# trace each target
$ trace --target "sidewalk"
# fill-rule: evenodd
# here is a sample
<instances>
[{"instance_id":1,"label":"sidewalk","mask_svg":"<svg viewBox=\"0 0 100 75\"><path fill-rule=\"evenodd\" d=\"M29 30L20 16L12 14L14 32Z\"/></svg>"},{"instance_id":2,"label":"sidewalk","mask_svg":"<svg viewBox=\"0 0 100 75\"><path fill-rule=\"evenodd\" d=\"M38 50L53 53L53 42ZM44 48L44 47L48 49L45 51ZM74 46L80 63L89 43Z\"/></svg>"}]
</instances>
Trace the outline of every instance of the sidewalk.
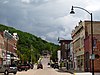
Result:
<instances>
[{"instance_id":1,"label":"sidewalk","mask_svg":"<svg viewBox=\"0 0 100 75\"><path fill-rule=\"evenodd\" d=\"M90 72L85 72L72 70L67 70L66 67L61 68L63 69L59 69L59 72L66 72L70 73L74 75L92 75L92 73ZM94 75L100 75L100 71L99 73L95 72Z\"/></svg>"},{"instance_id":2,"label":"sidewalk","mask_svg":"<svg viewBox=\"0 0 100 75\"><path fill-rule=\"evenodd\" d=\"M67 67L63 67L57 71L62 72L67 72L73 74L73 70L70 70L70 71L65 68Z\"/></svg>"}]
</instances>

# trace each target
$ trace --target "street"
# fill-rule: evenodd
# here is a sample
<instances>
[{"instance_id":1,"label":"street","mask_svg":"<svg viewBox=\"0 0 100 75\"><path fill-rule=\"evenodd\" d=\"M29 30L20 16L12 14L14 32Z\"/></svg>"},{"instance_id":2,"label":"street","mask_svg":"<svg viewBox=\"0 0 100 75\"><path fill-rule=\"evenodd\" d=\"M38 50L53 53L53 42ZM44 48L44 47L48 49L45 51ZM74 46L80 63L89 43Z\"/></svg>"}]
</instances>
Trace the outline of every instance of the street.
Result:
<instances>
[{"instance_id":1,"label":"street","mask_svg":"<svg viewBox=\"0 0 100 75\"><path fill-rule=\"evenodd\" d=\"M100 75L100 14L99 16L100 10L100 3L99 5L100 0L48 0L0 0L0 75Z\"/></svg>"},{"instance_id":2,"label":"street","mask_svg":"<svg viewBox=\"0 0 100 75\"><path fill-rule=\"evenodd\" d=\"M19 71L21 72L18 71L16 75L72 75L72 74L64 72L59 72L59 70L58 69L54 69L52 68L48 65L47 65L49 61L49 58L43 58L41 61L41 62L43 65L43 69L37 69L37 65L34 65L34 69L30 69L27 71ZM0 73L0 75L5 75L2 73ZM10 74L8 75L12 75L14 74Z\"/></svg>"},{"instance_id":3,"label":"street","mask_svg":"<svg viewBox=\"0 0 100 75\"><path fill-rule=\"evenodd\" d=\"M47 65L49 61L49 58L43 58L41 61L43 65L43 69L37 69L37 65L34 65L34 69L31 69L27 71L16 72L18 73L15 75L73 75L73 74L68 73L66 72L62 72L57 69L54 69L52 68L48 65ZM76 75L92 75L89 73L90 74L85 73L87 74L83 73L78 73L74 75ZM94 74L96 75L100 75L99 73ZM10 75L12 75L11 73Z\"/></svg>"},{"instance_id":4,"label":"street","mask_svg":"<svg viewBox=\"0 0 100 75\"><path fill-rule=\"evenodd\" d=\"M43 58L41 61L41 62L43 65L43 69L37 69L37 65L35 63L34 68L35 69L30 69L27 71L19 71L21 72L18 71L16 75L72 75L74 74L71 74L66 72L62 72L57 69L54 69L52 68L48 65L47 65L49 61L49 58ZM78 73L74 75L77 75L92 75L89 73L84 73L86 72L82 73ZM100 75L99 73L94 74L96 75ZM5 75L2 73L0 73L0 75ZM13 74L8 74L11 75L15 75Z\"/></svg>"},{"instance_id":5,"label":"street","mask_svg":"<svg viewBox=\"0 0 100 75\"><path fill-rule=\"evenodd\" d=\"M63 72L65 73L61 72L58 72L58 69L54 69L47 65L48 61L49 63L49 58L43 58L41 62L42 62L43 66L43 69L37 69L37 66L35 64L34 69L31 69L27 71L17 72L17 74L15 75L72 75L69 73Z\"/></svg>"}]
</instances>

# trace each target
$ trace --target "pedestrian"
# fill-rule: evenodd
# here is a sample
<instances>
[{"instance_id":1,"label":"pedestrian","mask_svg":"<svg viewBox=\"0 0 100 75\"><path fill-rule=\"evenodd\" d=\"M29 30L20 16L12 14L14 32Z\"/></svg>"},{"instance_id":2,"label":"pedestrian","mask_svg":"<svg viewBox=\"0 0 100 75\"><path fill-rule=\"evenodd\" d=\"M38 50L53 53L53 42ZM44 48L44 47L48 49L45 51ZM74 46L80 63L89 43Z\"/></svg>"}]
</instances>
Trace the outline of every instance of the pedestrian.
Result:
<instances>
[{"instance_id":1,"label":"pedestrian","mask_svg":"<svg viewBox=\"0 0 100 75\"><path fill-rule=\"evenodd\" d=\"M62 61L60 59L60 69L62 69Z\"/></svg>"}]
</instances>

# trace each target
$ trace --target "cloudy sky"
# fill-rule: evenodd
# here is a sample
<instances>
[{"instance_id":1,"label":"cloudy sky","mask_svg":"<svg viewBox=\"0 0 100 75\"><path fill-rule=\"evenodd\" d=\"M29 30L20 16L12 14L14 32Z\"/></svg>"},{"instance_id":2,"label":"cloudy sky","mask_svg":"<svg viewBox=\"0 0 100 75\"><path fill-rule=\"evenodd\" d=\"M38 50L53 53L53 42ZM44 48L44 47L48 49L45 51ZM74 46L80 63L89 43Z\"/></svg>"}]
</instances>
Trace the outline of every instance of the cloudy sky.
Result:
<instances>
[{"instance_id":1,"label":"cloudy sky","mask_svg":"<svg viewBox=\"0 0 100 75\"><path fill-rule=\"evenodd\" d=\"M48 41L55 43L57 43L57 38L59 37L65 39L71 39L71 32L81 19L82 20L90 20L90 15L82 10L78 9L75 9L76 14L75 15L71 15L70 12L71 6L78 6L84 8L90 12L93 13L93 20L95 20L99 21L100 19L100 0L67 0L0 0L0 23L5 25L10 26L23 31L31 33Z\"/></svg>"}]
</instances>

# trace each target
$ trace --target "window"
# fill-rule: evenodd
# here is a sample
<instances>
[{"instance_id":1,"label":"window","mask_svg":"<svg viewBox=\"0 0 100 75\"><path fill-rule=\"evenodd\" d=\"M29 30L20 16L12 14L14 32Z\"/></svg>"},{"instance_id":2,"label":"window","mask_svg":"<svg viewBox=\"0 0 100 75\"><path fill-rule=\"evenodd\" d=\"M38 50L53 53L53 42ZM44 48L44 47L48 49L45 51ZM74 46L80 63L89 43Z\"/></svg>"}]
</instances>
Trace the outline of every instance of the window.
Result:
<instances>
[{"instance_id":1,"label":"window","mask_svg":"<svg viewBox=\"0 0 100 75\"><path fill-rule=\"evenodd\" d=\"M68 45L66 43L65 45L65 49L67 49Z\"/></svg>"},{"instance_id":2,"label":"window","mask_svg":"<svg viewBox=\"0 0 100 75\"><path fill-rule=\"evenodd\" d=\"M93 39L93 48L96 48L96 45L97 39Z\"/></svg>"}]
</instances>

